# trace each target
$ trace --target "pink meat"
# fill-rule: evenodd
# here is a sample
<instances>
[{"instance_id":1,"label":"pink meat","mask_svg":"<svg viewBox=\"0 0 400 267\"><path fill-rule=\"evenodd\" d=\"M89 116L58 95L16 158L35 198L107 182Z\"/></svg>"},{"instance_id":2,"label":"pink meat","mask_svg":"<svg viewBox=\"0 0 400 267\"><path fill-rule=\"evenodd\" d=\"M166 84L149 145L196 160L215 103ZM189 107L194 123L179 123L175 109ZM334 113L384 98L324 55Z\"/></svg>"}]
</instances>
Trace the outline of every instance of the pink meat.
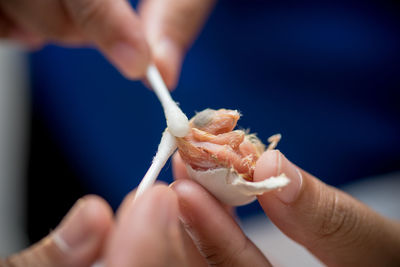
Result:
<instances>
[{"instance_id":1,"label":"pink meat","mask_svg":"<svg viewBox=\"0 0 400 267\"><path fill-rule=\"evenodd\" d=\"M195 115L190 121L191 131L185 138L177 138L177 142L180 154L183 160L195 170L206 170L224 167L233 169L245 179L252 181L255 165L257 160L265 148L261 141L254 135L249 135L241 130L233 130L240 117L239 111L222 109L218 110L207 109Z\"/></svg>"}]
</instances>

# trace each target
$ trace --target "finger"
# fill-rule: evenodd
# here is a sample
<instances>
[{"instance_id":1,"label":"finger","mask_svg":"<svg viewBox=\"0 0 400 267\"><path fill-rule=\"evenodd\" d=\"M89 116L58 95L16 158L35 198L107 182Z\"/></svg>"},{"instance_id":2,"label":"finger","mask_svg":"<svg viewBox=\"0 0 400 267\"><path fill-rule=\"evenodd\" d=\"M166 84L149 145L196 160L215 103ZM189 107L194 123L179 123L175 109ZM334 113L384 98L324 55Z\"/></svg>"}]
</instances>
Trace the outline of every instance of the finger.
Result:
<instances>
[{"instance_id":1,"label":"finger","mask_svg":"<svg viewBox=\"0 0 400 267\"><path fill-rule=\"evenodd\" d=\"M121 215L122 214L126 213L127 209L131 206L131 204L134 200L136 192L136 189L134 189L134 190L128 193L124 198L121 204L118 208L116 212L116 216L117 220Z\"/></svg>"},{"instance_id":2,"label":"finger","mask_svg":"<svg viewBox=\"0 0 400 267\"><path fill-rule=\"evenodd\" d=\"M190 238L187 234L182 228L181 230L183 242L183 247L185 248L186 260L188 264L187 266L199 267L202 266L208 266L204 260L204 259L199 253L197 249ZM117 211L116 217L119 218L128 212L130 207L131 206L135 196L136 190L133 190L126 196ZM160 184L162 183L158 182L156 183Z\"/></svg>"},{"instance_id":3,"label":"finger","mask_svg":"<svg viewBox=\"0 0 400 267\"><path fill-rule=\"evenodd\" d=\"M17 28L29 33L40 38L53 41L65 41L80 40L81 38L80 34L74 26L64 8L62 1L48 0L33 1L17 0L11 1L1 1L1 7L4 12L10 19Z\"/></svg>"},{"instance_id":4,"label":"finger","mask_svg":"<svg viewBox=\"0 0 400 267\"><path fill-rule=\"evenodd\" d=\"M173 171L173 175L176 180L183 179L189 179L189 176L186 169L185 164L182 159L179 153L177 152L173 155L172 159Z\"/></svg>"},{"instance_id":5,"label":"finger","mask_svg":"<svg viewBox=\"0 0 400 267\"><path fill-rule=\"evenodd\" d=\"M144 25L146 34L153 52L153 58L161 73L169 89L176 87L177 82L183 58L186 51L191 45L203 24L216 0L143 0L140 5L139 9Z\"/></svg>"},{"instance_id":6,"label":"finger","mask_svg":"<svg viewBox=\"0 0 400 267\"><path fill-rule=\"evenodd\" d=\"M186 259L187 266L194 267L207 267L209 266L207 262L200 252L197 248L195 244L189 235L187 231L185 231L184 226L181 222L180 224L183 241L183 245L185 249Z\"/></svg>"},{"instance_id":7,"label":"finger","mask_svg":"<svg viewBox=\"0 0 400 267\"><path fill-rule=\"evenodd\" d=\"M95 42L110 60L127 78L136 79L143 77L149 63L150 53L143 31L141 23L128 1L124 0L63 0L67 10L72 20L87 38Z\"/></svg>"},{"instance_id":8,"label":"finger","mask_svg":"<svg viewBox=\"0 0 400 267\"><path fill-rule=\"evenodd\" d=\"M0 8L0 38L8 37L10 30L11 29L13 25L11 21L9 19Z\"/></svg>"},{"instance_id":9,"label":"finger","mask_svg":"<svg viewBox=\"0 0 400 267\"><path fill-rule=\"evenodd\" d=\"M112 211L106 202L100 198L95 196L87 196L77 202L55 231L35 245L17 254L13 255L5 260L5 266L13 266L17 267L28 266L34 267L73 266L82 267L91 265L99 256L103 247L103 244L112 224Z\"/></svg>"},{"instance_id":10,"label":"finger","mask_svg":"<svg viewBox=\"0 0 400 267\"><path fill-rule=\"evenodd\" d=\"M269 177L284 173L291 179L291 183L280 191L264 194L258 198L262 207L270 219L287 235L303 245L324 262L328 265L341 266L349 266L353 265L364 266L387 266L400 261L398 250L400 246L400 226L382 217L358 201L346 194L321 182L309 174L301 170L291 163L278 150L272 150L264 153L257 162L254 177L255 181L259 181Z\"/></svg>"},{"instance_id":11,"label":"finger","mask_svg":"<svg viewBox=\"0 0 400 267\"><path fill-rule=\"evenodd\" d=\"M43 44L43 40L39 37L29 32L23 30L12 22L0 9L0 38L5 38L10 39L16 41L24 46L29 49L34 49L38 48Z\"/></svg>"},{"instance_id":12,"label":"finger","mask_svg":"<svg viewBox=\"0 0 400 267\"><path fill-rule=\"evenodd\" d=\"M194 242L209 264L213 266L270 266L269 262L253 243L247 238L227 211L221 206L217 200L213 197L203 188L195 182L188 180L178 180L172 184L172 188L176 193L178 197L180 210L180 215L185 227L192 238Z\"/></svg>"},{"instance_id":13,"label":"finger","mask_svg":"<svg viewBox=\"0 0 400 267\"><path fill-rule=\"evenodd\" d=\"M182 237L178 219L178 205L176 196L172 190L163 185L156 185L133 202L129 203L121 212L106 251L105 257L106 266L181 266L185 264L185 257Z\"/></svg>"},{"instance_id":14,"label":"finger","mask_svg":"<svg viewBox=\"0 0 400 267\"><path fill-rule=\"evenodd\" d=\"M116 212L116 217L117 219L122 215L120 214L125 214L132 204L134 200L137 190L137 188L135 188L135 189L129 192L124 198L121 204L118 208ZM165 185L167 184L163 181L156 181L155 184L158 185Z\"/></svg>"},{"instance_id":15,"label":"finger","mask_svg":"<svg viewBox=\"0 0 400 267\"><path fill-rule=\"evenodd\" d=\"M36 50L41 48L45 42L42 38L18 27L14 27L10 29L9 34L7 37L18 42L19 43L29 50Z\"/></svg>"}]
</instances>

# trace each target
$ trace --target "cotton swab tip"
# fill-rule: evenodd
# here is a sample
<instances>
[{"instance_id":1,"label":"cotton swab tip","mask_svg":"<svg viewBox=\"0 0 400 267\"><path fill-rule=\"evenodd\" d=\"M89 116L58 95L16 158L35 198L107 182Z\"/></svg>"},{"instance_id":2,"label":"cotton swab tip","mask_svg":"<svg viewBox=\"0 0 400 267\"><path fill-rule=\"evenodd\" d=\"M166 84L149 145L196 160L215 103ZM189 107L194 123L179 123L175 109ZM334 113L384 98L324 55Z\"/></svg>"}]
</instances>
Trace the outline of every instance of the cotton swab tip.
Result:
<instances>
[{"instance_id":1,"label":"cotton swab tip","mask_svg":"<svg viewBox=\"0 0 400 267\"><path fill-rule=\"evenodd\" d=\"M170 108L166 110L165 114L167 119L167 123L168 129L174 136L178 137L182 137L186 136L189 132L190 128L189 126L189 122L187 117L177 106L175 107L170 107Z\"/></svg>"},{"instance_id":2,"label":"cotton swab tip","mask_svg":"<svg viewBox=\"0 0 400 267\"><path fill-rule=\"evenodd\" d=\"M187 135L190 129L188 119L182 111L172 99L168 90L160 74L155 65L151 64L148 68L146 77L154 90L155 93L159 99L163 107L167 121L168 129L171 134L177 137L183 137Z\"/></svg>"}]
</instances>

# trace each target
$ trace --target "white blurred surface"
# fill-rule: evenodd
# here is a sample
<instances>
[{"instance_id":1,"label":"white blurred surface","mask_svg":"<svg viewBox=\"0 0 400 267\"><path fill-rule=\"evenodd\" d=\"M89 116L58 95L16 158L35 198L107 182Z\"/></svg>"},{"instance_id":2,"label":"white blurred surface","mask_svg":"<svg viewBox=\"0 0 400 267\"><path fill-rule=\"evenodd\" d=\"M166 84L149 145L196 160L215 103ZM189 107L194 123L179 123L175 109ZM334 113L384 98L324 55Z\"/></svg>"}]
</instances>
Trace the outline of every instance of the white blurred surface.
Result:
<instances>
[{"instance_id":1,"label":"white blurred surface","mask_svg":"<svg viewBox=\"0 0 400 267\"><path fill-rule=\"evenodd\" d=\"M282 233L267 219L265 215L260 215L243 221L243 228L248 237L261 249L271 262L273 266L282 266L286 267L295 266L305 266L310 267L325 266L314 257L303 247L294 242ZM379 213L390 218L400 220L400 172L365 179L341 188L343 190L366 204Z\"/></svg>"},{"instance_id":2,"label":"white blurred surface","mask_svg":"<svg viewBox=\"0 0 400 267\"><path fill-rule=\"evenodd\" d=\"M24 230L25 216L24 218L25 188L24 179L26 168L27 134L28 96L28 68L26 55L17 49L14 45L6 43L0 42L0 256L5 256L22 248L27 244Z\"/></svg>"},{"instance_id":3,"label":"white blurred surface","mask_svg":"<svg viewBox=\"0 0 400 267\"><path fill-rule=\"evenodd\" d=\"M265 215L260 215L244 220L242 226L245 233L257 246L265 255L273 266L280 267L303 266L311 267L324 266L313 256L303 247L299 245L280 232L279 229L268 220Z\"/></svg>"}]
</instances>

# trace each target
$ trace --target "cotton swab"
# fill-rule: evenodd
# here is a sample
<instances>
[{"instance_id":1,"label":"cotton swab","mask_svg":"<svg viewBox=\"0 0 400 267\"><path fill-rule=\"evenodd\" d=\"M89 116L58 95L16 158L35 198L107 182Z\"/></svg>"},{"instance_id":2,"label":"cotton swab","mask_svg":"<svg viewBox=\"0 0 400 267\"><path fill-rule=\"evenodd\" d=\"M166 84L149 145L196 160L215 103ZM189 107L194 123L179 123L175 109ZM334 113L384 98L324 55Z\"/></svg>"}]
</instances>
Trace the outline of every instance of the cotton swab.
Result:
<instances>
[{"instance_id":1,"label":"cotton swab","mask_svg":"<svg viewBox=\"0 0 400 267\"><path fill-rule=\"evenodd\" d=\"M148 189L153 185L159 174L161 170L166 163L169 158L175 151L177 147L175 138L167 129L163 133L160 143L158 147L158 150L153 160L151 165L138 187L135 197L134 201Z\"/></svg>"},{"instance_id":2,"label":"cotton swab","mask_svg":"<svg viewBox=\"0 0 400 267\"><path fill-rule=\"evenodd\" d=\"M166 163L169 158L175 151L177 147L175 137L166 129L163 133L157 152L154 158L150 167L139 185L137 190L133 202L139 197L148 189L153 185L159 174L161 170ZM104 267L105 265L102 259L98 261L91 265L91 267Z\"/></svg>"},{"instance_id":3,"label":"cotton swab","mask_svg":"<svg viewBox=\"0 0 400 267\"><path fill-rule=\"evenodd\" d=\"M148 67L146 77L152 87L154 91L161 103L164 110L165 116L167 121L167 125L169 130L174 136L178 137L182 137L186 136L189 131L189 124L188 119L182 111L172 99L170 94L156 66L152 64Z\"/></svg>"}]
</instances>

